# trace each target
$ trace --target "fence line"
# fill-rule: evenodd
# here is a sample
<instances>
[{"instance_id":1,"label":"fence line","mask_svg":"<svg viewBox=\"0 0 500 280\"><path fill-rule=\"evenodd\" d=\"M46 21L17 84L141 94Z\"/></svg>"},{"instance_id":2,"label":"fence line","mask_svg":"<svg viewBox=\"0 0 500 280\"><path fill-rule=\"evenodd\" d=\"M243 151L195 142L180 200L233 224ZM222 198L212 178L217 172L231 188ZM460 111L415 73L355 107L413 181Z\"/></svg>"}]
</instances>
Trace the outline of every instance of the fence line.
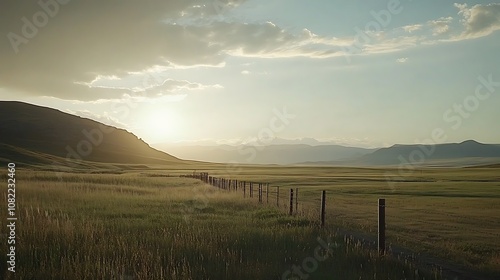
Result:
<instances>
[{"instance_id":1,"label":"fence line","mask_svg":"<svg viewBox=\"0 0 500 280\"><path fill-rule=\"evenodd\" d=\"M306 200L306 193L310 194L311 191L301 192L301 201L299 202L299 187L290 188L288 192L283 190L280 186L272 186L268 183L256 182L252 182L241 180L229 179L212 176L206 173L196 173L179 176L182 177L191 178L200 180L212 186L223 190L242 193L243 198L248 199L255 199L259 205L267 205L274 206L286 212L290 215L298 216L307 214L311 215L311 210L316 208L317 220L320 227L324 228L326 224L326 199L327 195L325 190L321 190L317 198ZM373 226L377 225L377 235L378 251L381 256L387 252L386 247L386 216L392 220L401 218L386 212L386 201L383 197L378 200L378 215L373 215L373 218L377 217L377 224L373 224ZM424 209L412 208L406 208L391 204L390 209L394 209L425 214L435 214L435 213ZM447 227L500 237L498 233L474 230L469 227L465 228L447 224ZM338 216L346 216L345 209L339 208L340 212L335 212L334 218ZM444 212L443 216L464 218L465 217ZM413 221L431 224L438 224L432 222L416 219ZM370 215L375 212L375 204L373 211ZM299 204L301 205L301 211L299 211ZM256 196L253 195L256 190ZM317 209L314 205L318 205ZM257 187L255 191L254 186Z\"/></svg>"}]
</instances>

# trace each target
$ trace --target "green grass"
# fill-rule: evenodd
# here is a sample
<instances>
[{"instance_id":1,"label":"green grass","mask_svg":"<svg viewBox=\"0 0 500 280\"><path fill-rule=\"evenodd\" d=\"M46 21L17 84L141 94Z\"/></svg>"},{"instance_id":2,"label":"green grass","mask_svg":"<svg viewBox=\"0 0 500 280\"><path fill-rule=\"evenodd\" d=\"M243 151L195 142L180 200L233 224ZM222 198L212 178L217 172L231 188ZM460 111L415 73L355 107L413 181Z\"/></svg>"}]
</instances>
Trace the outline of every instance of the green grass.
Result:
<instances>
[{"instance_id":1,"label":"green grass","mask_svg":"<svg viewBox=\"0 0 500 280\"><path fill-rule=\"evenodd\" d=\"M368 233L376 237L377 223L377 198L386 198L387 233L389 245L400 245L419 253L426 253L464 266L479 273L483 273L494 279L500 279L500 245L497 241L500 237L500 174L497 168L425 168L404 176L393 176L399 181L388 184L386 174L398 174L397 170L360 168L310 167L244 167L239 173L229 173L224 170L211 170L212 175L230 176L236 179L271 183L271 201L275 201L275 186L280 186L280 200L283 208L287 207L287 193L290 188L299 188L299 209L304 215L316 218L319 213L320 190L327 190L327 223L346 229Z\"/></svg>"},{"instance_id":2,"label":"green grass","mask_svg":"<svg viewBox=\"0 0 500 280\"><path fill-rule=\"evenodd\" d=\"M196 180L184 178L154 176L146 171L117 174L63 174L61 181L54 172L39 172L17 169L18 226L17 231L17 263L15 275L6 272L6 254L0 254L1 279L281 279L284 272L314 255L315 249L319 246L318 237L333 244L326 260L318 263L317 269L311 272L309 279L440 279L417 270L412 264L389 257L380 258L377 253L352 240L334 236L333 231L319 229L316 222L306 217L290 217L274 207L259 206L255 201L242 198L240 193L221 192ZM0 252L7 252L6 244L2 241ZM0 220L6 221L6 213L2 210ZM6 198L2 195L2 205L6 205Z\"/></svg>"}]
</instances>

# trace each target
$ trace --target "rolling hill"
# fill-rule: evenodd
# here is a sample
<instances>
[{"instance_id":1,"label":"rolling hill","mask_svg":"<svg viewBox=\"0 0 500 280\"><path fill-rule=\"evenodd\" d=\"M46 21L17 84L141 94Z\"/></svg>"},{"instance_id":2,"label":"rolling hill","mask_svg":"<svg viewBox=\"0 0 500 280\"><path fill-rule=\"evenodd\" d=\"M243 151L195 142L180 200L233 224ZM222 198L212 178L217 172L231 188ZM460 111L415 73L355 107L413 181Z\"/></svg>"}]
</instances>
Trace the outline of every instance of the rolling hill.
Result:
<instances>
[{"instance_id":1,"label":"rolling hill","mask_svg":"<svg viewBox=\"0 0 500 280\"><path fill-rule=\"evenodd\" d=\"M183 161L169 154L153 149L146 143L133 134L125 130L105 125L95 121L69 114L53 109L20 102L0 101L0 161L30 164L48 164L52 163L89 162L134 164L160 164L183 163Z\"/></svg>"},{"instance_id":2,"label":"rolling hill","mask_svg":"<svg viewBox=\"0 0 500 280\"><path fill-rule=\"evenodd\" d=\"M371 154L365 156L360 159L363 163L371 165L390 165L399 164L405 160L412 163L421 164L436 162L453 161L476 161L479 159L500 159L500 145L484 144L471 140L460 143L455 143L432 145L397 145L387 148L380 149Z\"/></svg>"},{"instance_id":3,"label":"rolling hill","mask_svg":"<svg viewBox=\"0 0 500 280\"><path fill-rule=\"evenodd\" d=\"M356 159L341 161L333 161L313 162L303 163L310 165L330 165L353 166L387 166L402 165L435 166L453 166L457 167L462 166L487 165L492 165L500 163L500 145L494 144L484 144L473 140L469 140L459 143L450 143L434 145L396 145L386 148L382 148Z\"/></svg>"}]
</instances>

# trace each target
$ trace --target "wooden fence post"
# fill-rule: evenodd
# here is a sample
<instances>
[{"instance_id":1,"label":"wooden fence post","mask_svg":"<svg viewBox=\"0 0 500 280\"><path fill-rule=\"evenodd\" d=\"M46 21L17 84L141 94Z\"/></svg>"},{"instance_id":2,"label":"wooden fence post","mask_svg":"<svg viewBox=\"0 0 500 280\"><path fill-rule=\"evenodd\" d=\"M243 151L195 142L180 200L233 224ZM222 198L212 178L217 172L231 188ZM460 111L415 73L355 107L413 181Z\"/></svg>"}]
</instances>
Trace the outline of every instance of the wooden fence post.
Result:
<instances>
[{"instance_id":1,"label":"wooden fence post","mask_svg":"<svg viewBox=\"0 0 500 280\"><path fill-rule=\"evenodd\" d=\"M269 201L269 183L267 183L266 186L266 202L268 205Z\"/></svg>"},{"instance_id":2,"label":"wooden fence post","mask_svg":"<svg viewBox=\"0 0 500 280\"><path fill-rule=\"evenodd\" d=\"M378 204L378 245L379 255L381 256L385 254L385 199L379 199Z\"/></svg>"},{"instance_id":3,"label":"wooden fence post","mask_svg":"<svg viewBox=\"0 0 500 280\"><path fill-rule=\"evenodd\" d=\"M321 200L320 218L321 224L322 229L325 225L326 206L326 191L324 190L322 191Z\"/></svg>"},{"instance_id":4,"label":"wooden fence post","mask_svg":"<svg viewBox=\"0 0 500 280\"><path fill-rule=\"evenodd\" d=\"M259 203L262 203L262 195L263 191L262 187L262 183L259 183Z\"/></svg>"},{"instance_id":5,"label":"wooden fence post","mask_svg":"<svg viewBox=\"0 0 500 280\"><path fill-rule=\"evenodd\" d=\"M279 207L279 191L280 187L278 185L276 193L277 200L276 201L278 209Z\"/></svg>"},{"instance_id":6,"label":"wooden fence post","mask_svg":"<svg viewBox=\"0 0 500 280\"><path fill-rule=\"evenodd\" d=\"M243 190L244 198L246 198L246 181L244 181L243 184Z\"/></svg>"},{"instance_id":7,"label":"wooden fence post","mask_svg":"<svg viewBox=\"0 0 500 280\"><path fill-rule=\"evenodd\" d=\"M293 215L293 194L294 192L292 187L290 190L290 204L289 215Z\"/></svg>"},{"instance_id":8,"label":"wooden fence post","mask_svg":"<svg viewBox=\"0 0 500 280\"><path fill-rule=\"evenodd\" d=\"M295 213L298 214L298 188L296 188L295 191Z\"/></svg>"}]
</instances>

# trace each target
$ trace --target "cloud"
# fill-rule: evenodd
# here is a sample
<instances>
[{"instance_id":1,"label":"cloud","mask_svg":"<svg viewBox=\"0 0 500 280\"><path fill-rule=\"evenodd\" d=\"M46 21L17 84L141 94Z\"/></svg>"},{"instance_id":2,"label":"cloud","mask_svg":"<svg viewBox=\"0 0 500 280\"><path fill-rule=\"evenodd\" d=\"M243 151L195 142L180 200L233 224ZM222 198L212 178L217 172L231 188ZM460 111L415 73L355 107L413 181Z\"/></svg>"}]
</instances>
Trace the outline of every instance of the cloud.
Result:
<instances>
[{"instance_id":1,"label":"cloud","mask_svg":"<svg viewBox=\"0 0 500 280\"><path fill-rule=\"evenodd\" d=\"M463 19L459 21L463 24L463 28L452 28L454 19L453 17L442 17L422 23L397 27L391 30L384 30L375 36L369 32L359 30L355 37L356 41L351 45L347 47L349 55L365 55L395 52L404 50L421 45L430 45L448 42L453 42L482 37L487 36L495 31L500 30L500 3L494 4L476 5L468 8L467 4L455 4L454 6L459 9L458 15ZM413 33L418 31L418 35L408 36L408 33Z\"/></svg>"},{"instance_id":2,"label":"cloud","mask_svg":"<svg viewBox=\"0 0 500 280\"><path fill-rule=\"evenodd\" d=\"M103 112L103 114L98 114L91 112L87 110L79 110L75 111L71 110L66 110L67 113L85 118L91 119L102 123L108 125L119 128L127 128L127 125L121 122L117 119L111 116L110 116L108 112Z\"/></svg>"},{"instance_id":3,"label":"cloud","mask_svg":"<svg viewBox=\"0 0 500 280\"><path fill-rule=\"evenodd\" d=\"M250 24L237 22L217 22L206 26L184 26L185 35L197 39L200 46L207 46L206 52L223 59L227 56L270 58L291 58L295 57L326 58L341 55L340 48L346 42L340 39L319 36L306 29L296 34L288 32L271 22Z\"/></svg>"},{"instance_id":4,"label":"cloud","mask_svg":"<svg viewBox=\"0 0 500 280\"><path fill-rule=\"evenodd\" d=\"M162 19L178 17L181 12L189 9L198 1L190 0L148 0L146 5L144 1L128 0L116 0L100 1L96 0L70 1L64 6L53 0L56 6L52 6L50 15L35 1L31 2L19 1L1 1L0 6L0 34L3 34L0 40L0 87L20 95L29 96L53 96L61 99L86 101L119 98L125 93L123 89L117 88L89 87L84 84L101 76L123 76L133 71L141 71L156 65L179 65L183 66L204 65L219 65L223 60L223 56L216 53L220 51L206 41L201 41L183 27L163 23ZM22 43L10 40L5 34L14 34L24 39ZM214 7L209 5L203 8L207 13L217 14ZM42 18L35 15L44 15L48 20L39 24Z\"/></svg>"},{"instance_id":5,"label":"cloud","mask_svg":"<svg viewBox=\"0 0 500 280\"><path fill-rule=\"evenodd\" d=\"M415 32L413 31L418 31L418 30L422 29L423 25L421 24L416 24L412 25L408 25L401 27L405 32L410 33Z\"/></svg>"},{"instance_id":6,"label":"cloud","mask_svg":"<svg viewBox=\"0 0 500 280\"><path fill-rule=\"evenodd\" d=\"M413 47L418 45L422 41L422 37L418 36L402 36L398 37L385 39L378 41L376 41L369 45L364 46L363 49L364 54L370 54L389 53L399 51Z\"/></svg>"},{"instance_id":7,"label":"cloud","mask_svg":"<svg viewBox=\"0 0 500 280\"><path fill-rule=\"evenodd\" d=\"M408 61L408 58L406 57L402 57L404 58L399 58L395 61L399 63L404 63Z\"/></svg>"},{"instance_id":8,"label":"cloud","mask_svg":"<svg viewBox=\"0 0 500 280\"><path fill-rule=\"evenodd\" d=\"M212 85L205 85L200 83L190 82L186 80L176 80L162 77L159 73L131 73L131 74L122 78L119 78L115 76L99 76L89 83L83 83L90 88L121 90L128 92L123 96L128 95L135 97L148 98L156 98L174 94L176 94L181 91L201 90L211 88L222 88L222 86L218 84Z\"/></svg>"},{"instance_id":9,"label":"cloud","mask_svg":"<svg viewBox=\"0 0 500 280\"><path fill-rule=\"evenodd\" d=\"M465 30L459 37L466 38L476 38L486 36L500 29L500 3L495 3L483 5L479 4L473 6L469 8L467 4L459 4L455 3L455 7L459 9L459 14L463 16L463 19L461 21L464 26Z\"/></svg>"},{"instance_id":10,"label":"cloud","mask_svg":"<svg viewBox=\"0 0 500 280\"><path fill-rule=\"evenodd\" d=\"M244 70L240 72L242 73L240 74L246 75L250 74L250 71L246 70Z\"/></svg>"},{"instance_id":11,"label":"cloud","mask_svg":"<svg viewBox=\"0 0 500 280\"><path fill-rule=\"evenodd\" d=\"M144 92L147 97L164 96L182 90L199 90L222 87L215 82L211 86L188 80L192 78L174 78L161 75L161 84L154 79L153 86L145 86L143 79L125 79L135 73L146 73L156 66L173 70L200 67L223 67L228 57L287 58L305 57L316 59L328 58L354 54L373 54L399 51L430 42L430 38L420 35L423 28L430 28L434 35L450 36L449 18L442 18L426 23L409 25L372 34L354 34L345 37L321 36L307 29L294 32L284 29L272 22L246 23L229 18L232 10L246 3L242 0L216 0L203 4L198 0L106 0L67 1L67 4L58 4L61 0L46 0L42 1L1 1L0 6L0 44L0 87L8 92L26 96L50 96L67 100L91 101L120 99L127 94ZM500 4L476 5L470 8L465 4L455 4L463 18L464 31L456 39L484 37L500 28ZM355 41L364 36L369 38L362 43ZM52 6L41 7L39 3L52 3ZM419 36L407 35L419 31ZM394 30L398 30L404 34L396 34ZM106 80L107 85L97 83Z\"/></svg>"},{"instance_id":12,"label":"cloud","mask_svg":"<svg viewBox=\"0 0 500 280\"><path fill-rule=\"evenodd\" d=\"M450 26L449 26L453 19L452 17L441 17L440 19L428 21L428 25L432 28L432 32L433 36L436 36L445 34L449 32L450 30Z\"/></svg>"},{"instance_id":13,"label":"cloud","mask_svg":"<svg viewBox=\"0 0 500 280\"><path fill-rule=\"evenodd\" d=\"M116 99L128 92L128 87L87 86L89 82L104 77L123 77L132 72L140 72L155 66L167 66L173 69L206 66L222 66L228 56L272 58L286 58L299 57L324 58L342 55L339 47L347 43L337 38L319 36L306 29L293 34L270 22L249 24L219 20L211 20L205 25L196 24L196 19L215 18L242 4L242 0L223 1L217 0L212 4L200 5L196 0L148 0L147 4L134 0L101 0L71 1L64 5L52 0L55 4L50 15L37 2L3 1L0 5L0 34L15 34L25 40L21 43L3 36L0 40L0 86L18 94L28 96L52 96L62 99L88 101L103 99ZM163 95L176 88L203 89L203 85L189 82L182 85L171 81L158 94ZM39 14L47 16L47 22L37 25ZM26 33L33 25L37 31ZM182 25L173 21L184 18ZM135 87L141 87L140 81Z\"/></svg>"}]
</instances>

